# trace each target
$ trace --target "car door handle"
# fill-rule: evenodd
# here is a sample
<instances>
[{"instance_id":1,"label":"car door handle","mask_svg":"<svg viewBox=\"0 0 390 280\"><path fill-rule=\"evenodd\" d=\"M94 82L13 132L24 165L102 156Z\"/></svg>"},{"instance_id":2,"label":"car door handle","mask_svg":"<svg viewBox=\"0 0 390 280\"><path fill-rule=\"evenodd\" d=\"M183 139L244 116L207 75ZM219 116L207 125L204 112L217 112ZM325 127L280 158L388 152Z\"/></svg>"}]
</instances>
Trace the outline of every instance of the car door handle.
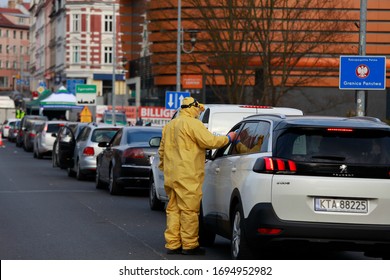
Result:
<instances>
[{"instance_id":1,"label":"car door handle","mask_svg":"<svg viewBox=\"0 0 390 280\"><path fill-rule=\"evenodd\" d=\"M220 171L220 168L218 167L216 169L215 167L215 172L217 175Z\"/></svg>"},{"instance_id":2,"label":"car door handle","mask_svg":"<svg viewBox=\"0 0 390 280\"><path fill-rule=\"evenodd\" d=\"M231 171L234 172L238 171L237 170L237 168L236 167L232 167Z\"/></svg>"}]
</instances>

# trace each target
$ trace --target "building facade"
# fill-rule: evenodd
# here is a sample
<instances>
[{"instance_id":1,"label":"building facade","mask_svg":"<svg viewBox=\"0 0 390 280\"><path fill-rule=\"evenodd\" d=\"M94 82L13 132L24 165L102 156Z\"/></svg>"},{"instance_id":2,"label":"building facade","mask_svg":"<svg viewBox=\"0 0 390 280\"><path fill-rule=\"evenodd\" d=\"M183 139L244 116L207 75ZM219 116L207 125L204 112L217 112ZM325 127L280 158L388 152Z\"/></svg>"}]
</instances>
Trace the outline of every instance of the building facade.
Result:
<instances>
[{"instance_id":1,"label":"building facade","mask_svg":"<svg viewBox=\"0 0 390 280\"><path fill-rule=\"evenodd\" d=\"M34 0L30 8L33 19L31 31L35 38L31 41L32 63L30 69L33 81L32 89L37 88L42 84L54 92L60 85L65 85L70 92L75 93L75 84L81 84L96 85L99 104L111 104L112 96L112 83L115 79L115 94L123 97L126 93L124 69L120 62L122 57L122 48L120 26L119 5L117 1L41 0Z\"/></svg>"},{"instance_id":2,"label":"building facade","mask_svg":"<svg viewBox=\"0 0 390 280\"><path fill-rule=\"evenodd\" d=\"M0 91L10 91L29 92L29 72L28 70L30 66L29 61L29 45L30 35L29 31L30 21L30 16L28 10L28 4L23 3L21 0L13 0L8 2L8 8L0 8Z\"/></svg>"}]
</instances>

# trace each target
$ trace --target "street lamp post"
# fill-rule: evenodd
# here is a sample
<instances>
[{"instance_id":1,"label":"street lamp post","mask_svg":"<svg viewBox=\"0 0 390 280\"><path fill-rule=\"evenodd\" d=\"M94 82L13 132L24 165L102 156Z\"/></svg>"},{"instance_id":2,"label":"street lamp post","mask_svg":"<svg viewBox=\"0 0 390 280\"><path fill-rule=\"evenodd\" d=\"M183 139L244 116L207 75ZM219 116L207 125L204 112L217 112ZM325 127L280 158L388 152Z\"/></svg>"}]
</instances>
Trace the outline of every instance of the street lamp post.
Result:
<instances>
[{"instance_id":1,"label":"street lamp post","mask_svg":"<svg viewBox=\"0 0 390 280\"><path fill-rule=\"evenodd\" d=\"M188 54L192 53L196 43L198 30L189 30L191 43L191 49L189 50L185 50L184 45L184 30L182 29L181 16L181 0L178 0L178 9L177 30L177 62L176 83L176 91L180 93L181 87L181 51L182 51Z\"/></svg>"},{"instance_id":2,"label":"street lamp post","mask_svg":"<svg viewBox=\"0 0 390 280\"><path fill-rule=\"evenodd\" d=\"M359 35L359 55L364 56L366 55L366 28L367 6L367 0L361 0L360 3L360 14ZM358 90L356 96L356 103L357 116L365 116L366 98L366 91L364 90Z\"/></svg>"},{"instance_id":3,"label":"street lamp post","mask_svg":"<svg viewBox=\"0 0 390 280\"><path fill-rule=\"evenodd\" d=\"M115 1L117 0L113 0L113 25L112 29L113 33L113 41L112 60L113 71L112 74L112 124L116 126L115 106L116 99L115 96L115 91L116 71L116 14L115 7L116 9Z\"/></svg>"}]
</instances>

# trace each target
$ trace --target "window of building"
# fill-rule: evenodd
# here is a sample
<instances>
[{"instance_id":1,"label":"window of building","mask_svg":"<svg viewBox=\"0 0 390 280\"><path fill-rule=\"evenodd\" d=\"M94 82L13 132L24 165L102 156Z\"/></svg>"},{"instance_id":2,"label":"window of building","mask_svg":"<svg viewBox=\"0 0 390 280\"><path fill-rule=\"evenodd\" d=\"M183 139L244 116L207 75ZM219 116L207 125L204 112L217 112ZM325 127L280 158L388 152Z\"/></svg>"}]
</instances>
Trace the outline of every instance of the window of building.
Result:
<instances>
[{"instance_id":1,"label":"window of building","mask_svg":"<svg viewBox=\"0 0 390 280\"><path fill-rule=\"evenodd\" d=\"M1 27L0 29L0 37L2 37L2 32L3 34Z\"/></svg>"},{"instance_id":2,"label":"window of building","mask_svg":"<svg viewBox=\"0 0 390 280\"><path fill-rule=\"evenodd\" d=\"M9 36L9 30L7 28L6 32L6 36L4 37L8 38Z\"/></svg>"},{"instance_id":3,"label":"window of building","mask_svg":"<svg viewBox=\"0 0 390 280\"><path fill-rule=\"evenodd\" d=\"M24 18L23 17L19 17L18 22L19 20L19 24L23 24L24 22Z\"/></svg>"},{"instance_id":4,"label":"window of building","mask_svg":"<svg viewBox=\"0 0 390 280\"><path fill-rule=\"evenodd\" d=\"M113 53L112 49L113 50L112 46L105 46L104 49L103 53L104 55L104 61L102 61L106 64L109 64L113 62Z\"/></svg>"},{"instance_id":5,"label":"window of building","mask_svg":"<svg viewBox=\"0 0 390 280\"><path fill-rule=\"evenodd\" d=\"M2 53L2 45L0 43L0 53Z\"/></svg>"},{"instance_id":6,"label":"window of building","mask_svg":"<svg viewBox=\"0 0 390 280\"><path fill-rule=\"evenodd\" d=\"M0 61L0 69L4 68L3 67L3 64L1 59Z\"/></svg>"},{"instance_id":7,"label":"window of building","mask_svg":"<svg viewBox=\"0 0 390 280\"><path fill-rule=\"evenodd\" d=\"M24 50L23 46L20 46L20 54L24 54Z\"/></svg>"},{"instance_id":8,"label":"window of building","mask_svg":"<svg viewBox=\"0 0 390 280\"><path fill-rule=\"evenodd\" d=\"M82 31L80 29L80 18L81 18L79 14L73 14L72 17L72 31L74 32L78 32Z\"/></svg>"},{"instance_id":9,"label":"window of building","mask_svg":"<svg viewBox=\"0 0 390 280\"><path fill-rule=\"evenodd\" d=\"M72 62L75 63L79 63L80 61L80 47L78 46L72 46Z\"/></svg>"},{"instance_id":10,"label":"window of building","mask_svg":"<svg viewBox=\"0 0 390 280\"><path fill-rule=\"evenodd\" d=\"M20 38L22 41L23 37L23 31L20 31Z\"/></svg>"},{"instance_id":11,"label":"window of building","mask_svg":"<svg viewBox=\"0 0 390 280\"><path fill-rule=\"evenodd\" d=\"M15 71L17 68L17 62L15 61L13 61L13 66L12 67Z\"/></svg>"},{"instance_id":12,"label":"window of building","mask_svg":"<svg viewBox=\"0 0 390 280\"><path fill-rule=\"evenodd\" d=\"M10 48L10 46L8 44L6 47L6 52L8 55Z\"/></svg>"},{"instance_id":13,"label":"window of building","mask_svg":"<svg viewBox=\"0 0 390 280\"><path fill-rule=\"evenodd\" d=\"M104 32L113 32L113 16L111 15L104 15Z\"/></svg>"},{"instance_id":14,"label":"window of building","mask_svg":"<svg viewBox=\"0 0 390 280\"><path fill-rule=\"evenodd\" d=\"M10 68L9 61L6 61L6 69L9 69Z\"/></svg>"},{"instance_id":15,"label":"window of building","mask_svg":"<svg viewBox=\"0 0 390 280\"><path fill-rule=\"evenodd\" d=\"M27 40L31 39L29 37L29 32L26 33L27 37Z\"/></svg>"},{"instance_id":16,"label":"window of building","mask_svg":"<svg viewBox=\"0 0 390 280\"><path fill-rule=\"evenodd\" d=\"M0 77L0 87L8 87L8 78L7 76L4 76Z\"/></svg>"},{"instance_id":17,"label":"window of building","mask_svg":"<svg viewBox=\"0 0 390 280\"><path fill-rule=\"evenodd\" d=\"M15 44L12 48L13 54L16 54L16 47Z\"/></svg>"}]
</instances>

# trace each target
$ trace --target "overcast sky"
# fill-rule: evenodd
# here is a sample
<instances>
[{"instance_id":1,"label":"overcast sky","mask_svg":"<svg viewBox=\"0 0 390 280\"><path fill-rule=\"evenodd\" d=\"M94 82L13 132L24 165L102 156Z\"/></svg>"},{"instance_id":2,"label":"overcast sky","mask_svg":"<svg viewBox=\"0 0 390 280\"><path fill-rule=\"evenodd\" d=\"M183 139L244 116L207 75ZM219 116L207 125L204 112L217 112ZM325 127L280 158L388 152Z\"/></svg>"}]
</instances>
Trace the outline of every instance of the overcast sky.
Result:
<instances>
[{"instance_id":1,"label":"overcast sky","mask_svg":"<svg viewBox=\"0 0 390 280\"><path fill-rule=\"evenodd\" d=\"M7 7L8 0L0 0L0 7Z\"/></svg>"}]
</instances>

